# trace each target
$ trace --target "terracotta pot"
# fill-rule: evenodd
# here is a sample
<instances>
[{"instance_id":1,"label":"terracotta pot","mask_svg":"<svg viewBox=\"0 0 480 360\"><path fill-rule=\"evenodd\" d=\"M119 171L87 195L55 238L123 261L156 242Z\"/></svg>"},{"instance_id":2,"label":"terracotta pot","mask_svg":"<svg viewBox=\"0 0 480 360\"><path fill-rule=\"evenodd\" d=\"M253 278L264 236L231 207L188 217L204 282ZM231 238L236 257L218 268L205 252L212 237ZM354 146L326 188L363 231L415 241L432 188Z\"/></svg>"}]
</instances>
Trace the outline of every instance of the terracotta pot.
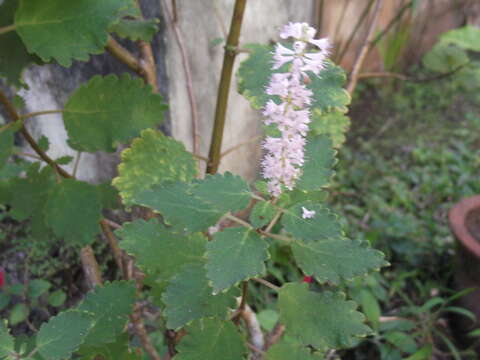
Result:
<instances>
[{"instance_id":1,"label":"terracotta pot","mask_svg":"<svg viewBox=\"0 0 480 360\"><path fill-rule=\"evenodd\" d=\"M452 319L452 325L459 340L466 345L469 345L473 339L468 337L467 333L476 328L480 327L480 196L475 196L464 199L455 205L449 212L449 224L452 231L456 238L458 246L457 249L455 275L455 287L459 290L467 288L476 288L477 290L459 299L456 305L467 309L474 313L477 317L477 323L473 324L471 320L460 316L454 316ZM480 355L480 348L477 349Z\"/></svg>"}]
</instances>

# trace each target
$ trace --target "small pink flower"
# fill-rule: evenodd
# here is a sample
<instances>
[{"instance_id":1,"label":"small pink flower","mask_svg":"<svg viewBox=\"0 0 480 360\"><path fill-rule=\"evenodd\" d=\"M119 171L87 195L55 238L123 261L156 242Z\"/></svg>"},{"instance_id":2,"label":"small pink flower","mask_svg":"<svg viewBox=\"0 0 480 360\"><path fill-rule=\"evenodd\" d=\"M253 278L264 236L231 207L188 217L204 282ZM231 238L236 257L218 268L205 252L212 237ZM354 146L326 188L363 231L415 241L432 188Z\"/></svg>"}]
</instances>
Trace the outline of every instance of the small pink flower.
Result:
<instances>
[{"instance_id":1,"label":"small pink flower","mask_svg":"<svg viewBox=\"0 0 480 360\"><path fill-rule=\"evenodd\" d=\"M4 268L0 268L0 288L2 288L5 284L6 280L5 282L5 273L3 269Z\"/></svg>"},{"instance_id":2,"label":"small pink flower","mask_svg":"<svg viewBox=\"0 0 480 360\"><path fill-rule=\"evenodd\" d=\"M302 207L302 218L305 219L309 219L314 217L316 213L317 212L313 210L309 210L304 207Z\"/></svg>"},{"instance_id":3,"label":"small pink flower","mask_svg":"<svg viewBox=\"0 0 480 360\"><path fill-rule=\"evenodd\" d=\"M303 281L305 283L312 283L313 281L313 277L311 276L304 276Z\"/></svg>"}]
</instances>

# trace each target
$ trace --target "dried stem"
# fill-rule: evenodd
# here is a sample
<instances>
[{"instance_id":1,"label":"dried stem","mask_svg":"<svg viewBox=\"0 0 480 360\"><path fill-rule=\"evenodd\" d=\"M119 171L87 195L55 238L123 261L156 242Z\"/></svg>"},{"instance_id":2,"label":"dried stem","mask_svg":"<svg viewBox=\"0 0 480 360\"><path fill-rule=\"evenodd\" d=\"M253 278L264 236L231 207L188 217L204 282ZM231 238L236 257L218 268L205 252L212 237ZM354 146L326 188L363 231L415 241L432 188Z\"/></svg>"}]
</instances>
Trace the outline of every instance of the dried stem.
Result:
<instances>
[{"instance_id":1,"label":"dried stem","mask_svg":"<svg viewBox=\"0 0 480 360\"><path fill-rule=\"evenodd\" d=\"M265 344L264 335L262 331L256 315L251 308L247 305L245 305L244 309L241 313L241 317L244 322L246 328L249 335L250 343L254 346L250 348L254 351L252 352L250 359L253 360L258 360L262 359L263 351L260 349L263 349Z\"/></svg>"},{"instance_id":2,"label":"dried stem","mask_svg":"<svg viewBox=\"0 0 480 360\"><path fill-rule=\"evenodd\" d=\"M232 147L221 153L220 157L222 158L232 152L248 144L256 141L260 139L261 137L262 136L257 136L250 139L236 145Z\"/></svg>"},{"instance_id":3,"label":"dried stem","mask_svg":"<svg viewBox=\"0 0 480 360\"><path fill-rule=\"evenodd\" d=\"M110 54L129 67L133 71L139 75L139 76L144 77L145 73L145 70L139 60L130 51L125 48L120 44L113 38L109 37L106 47L106 49Z\"/></svg>"},{"instance_id":4,"label":"dried stem","mask_svg":"<svg viewBox=\"0 0 480 360\"><path fill-rule=\"evenodd\" d=\"M247 0L236 0L235 3L230 29L225 50L221 76L218 90L214 124L212 134L209 153L209 161L207 164L207 173L214 174L217 172L221 158L221 149L225 124L229 93L234 63L237 53L233 50L238 47L242 23Z\"/></svg>"},{"instance_id":5,"label":"dried stem","mask_svg":"<svg viewBox=\"0 0 480 360\"><path fill-rule=\"evenodd\" d=\"M95 258L93 250L90 246L85 246L87 247L82 248L80 252L80 256L83 270L90 288L92 289L97 286L102 285L102 279L100 269L98 263Z\"/></svg>"},{"instance_id":6,"label":"dried stem","mask_svg":"<svg viewBox=\"0 0 480 360\"><path fill-rule=\"evenodd\" d=\"M280 287L277 286L264 279L258 278L253 278L252 280L262 284L268 287L276 292L278 292L280 291Z\"/></svg>"},{"instance_id":7,"label":"dried stem","mask_svg":"<svg viewBox=\"0 0 480 360\"><path fill-rule=\"evenodd\" d=\"M365 20L366 19L371 7L373 4L374 0L370 0L363 11L358 20L345 44L341 47L341 51L339 48L339 54L338 58L337 63L341 63L342 60L350 46L356 34L357 34L360 27Z\"/></svg>"},{"instance_id":8,"label":"dried stem","mask_svg":"<svg viewBox=\"0 0 480 360\"><path fill-rule=\"evenodd\" d=\"M108 222L103 219L99 222L105 235L107 239L109 245L111 249L116 263L122 274L124 274L123 261L123 256L122 251L119 246L116 238L112 231Z\"/></svg>"},{"instance_id":9,"label":"dried stem","mask_svg":"<svg viewBox=\"0 0 480 360\"><path fill-rule=\"evenodd\" d=\"M373 18L370 25L367 35L359 53L354 63L352 72L350 76L350 80L347 87L347 91L352 94L356 87L358 80L358 75L362 67L367 54L372 44L372 36L373 38L375 28L376 28L380 13L384 3L384 0L377 0L373 13Z\"/></svg>"},{"instance_id":10,"label":"dried stem","mask_svg":"<svg viewBox=\"0 0 480 360\"><path fill-rule=\"evenodd\" d=\"M17 25L13 24L8 26L2 27L0 29L0 35L10 32L15 30L16 26Z\"/></svg>"},{"instance_id":11,"label":"dried stem","mask_svg":"<svg viewBox=\"0 0 480 360\"><path fill-rule=\"evenodd\" d=\"M225 216L225 218L227 218L243 226L253 230L254 229L252 225L245 221L229 213L228 212Z\"/></svg>"},{"instance_id":12,"label":"dried stem","mask_svg":"<svg viewBox=\"0 0 480 360\"><path fill-rule=\"evenodd\" d=\"M284 333L286 328L285 326L278 322L267 337L265 347L265 351L269 349L269 348L280 340Z\"/></svg>"},{"instance_id":13,"label":"dried stem","mask_svg":"<svg viewBox=\"0 0 480 360\"><path fill-rule=\"evenodd\" d=\"M193 87L193 79L188 56L183 36L180 28L174 16L170 10L166 0L161 0L166 14L170 21L169 21L175 36L180 52L181 58L186 80L186 87L189 101L191 117L193 154L199 154L199 140L198 125L199 119L195 94Z\"/></svg>"}]
</instances>

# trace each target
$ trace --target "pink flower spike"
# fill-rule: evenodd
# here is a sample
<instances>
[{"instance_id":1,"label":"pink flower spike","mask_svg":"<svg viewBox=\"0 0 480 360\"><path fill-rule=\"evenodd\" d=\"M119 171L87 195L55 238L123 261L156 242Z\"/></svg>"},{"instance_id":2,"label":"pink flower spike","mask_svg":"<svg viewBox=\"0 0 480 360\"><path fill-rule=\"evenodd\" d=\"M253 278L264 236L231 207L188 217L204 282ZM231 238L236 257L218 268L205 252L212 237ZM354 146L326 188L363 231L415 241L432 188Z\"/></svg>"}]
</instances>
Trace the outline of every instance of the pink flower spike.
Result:
<instances>
[{"instance_id":1,"label":"pink flower spike","mask_svg":"<svg viewBox=\"0 0 480 360\"><path fill-rule=\"evenodd\" d=\"M316 213L317 212L313 210L309 210L304 207L302 207L302 218L305 219L309 219L314 217Z\"/></svg>"}]
</instances>

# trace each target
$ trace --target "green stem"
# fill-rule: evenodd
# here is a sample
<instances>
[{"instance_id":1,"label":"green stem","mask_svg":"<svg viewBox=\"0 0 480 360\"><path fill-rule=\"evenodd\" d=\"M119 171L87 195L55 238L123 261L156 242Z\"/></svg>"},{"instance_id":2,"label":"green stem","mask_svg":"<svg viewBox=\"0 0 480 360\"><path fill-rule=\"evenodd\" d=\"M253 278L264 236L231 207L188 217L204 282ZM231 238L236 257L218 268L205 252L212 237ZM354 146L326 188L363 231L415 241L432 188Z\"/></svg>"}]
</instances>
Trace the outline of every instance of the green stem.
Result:
<instances>
[{"instance_id":1,"label":"green stem","mask_svg":"<svg viewBox=\"0 0 480 360\"><path fill-rule=\"evenodd\" d=\"M22 120L37 116L51 114L63 113L63 110L45 110L47 111L42 111L34 112L23 115L20 116L20 120L21 118Z\"/></svg>"},{"instance_id":2,"label":"green stem","mask_svg":"<svg viewBox=\"0 0 480 360\"><path fill-rule=\"evenodd\" d=\"M253 230L254 229L252 225L245 221L229 213L228 213L224 216L227 218L243 226Z\"/></svg>"},{"instance_id":3,"label":"green stem","mask_svg":"<svg viewBox=\"0 0 480 360\"><path fill-rule=\"evenodd\" d=\"M217 100L214 123L209 153L209 161L207 165L207 173L214 174L217 172L221 158L221 147L222 143L228 104L228 99L235 58L238 53L228 49L237 49L239 42L239 38L246 4L246 0L236 0L232 18L230 30L226 45L220 82L218 90Z\"/></svg>"},{"instance_id":4,"label":"green stem","mask_svg":"<svg viewBox=\"0 0 480 360\"><path fill-rule=\"evenodd\" d=\"M3 27L0 28L0 35L3 34L13 31L16 29L16 25L14 24L11 25Z\"/></svg>"}]
</instances>

